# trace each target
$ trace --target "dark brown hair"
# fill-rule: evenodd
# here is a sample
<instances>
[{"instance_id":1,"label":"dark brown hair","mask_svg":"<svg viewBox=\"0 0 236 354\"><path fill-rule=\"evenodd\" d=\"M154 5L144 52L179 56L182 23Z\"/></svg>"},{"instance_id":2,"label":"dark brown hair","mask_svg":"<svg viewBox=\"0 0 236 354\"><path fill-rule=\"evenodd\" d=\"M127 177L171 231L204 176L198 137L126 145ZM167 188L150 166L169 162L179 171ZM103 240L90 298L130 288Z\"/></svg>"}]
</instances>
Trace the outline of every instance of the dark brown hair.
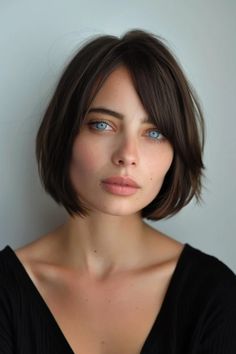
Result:
<instances>
[{"instance_id":1,"label":"dark brown hair","mask_svg":"<svg viewBox=\"0 0 236 354\"><path fill-rule=\"evenodd\" d=\"M145 109L152 120L172 145L174 150L174 157L170 168L166 175L160 191L153 201L141 210L141 217L153 220L158 220L175 214L195 196L198 203L201 199L202 179L204 166L202 160L202 156L204 144L204 124L202 112L195 92L187 80L180 65L174 56L164 43L163 39L150 33L136 29L125 33L121 38L109 35L98 36L83 45L66 67L59 81L47 108L36 137L36 154L40 178L45 189L57 203L63 205L70 215L78 214L82 217L88 215L88 209L83 205L72 185L69 176L69 167L71 159L73 142L78 134L85 115L94 97L105 80L114 69L120 65L126 66L130 73L138 95Z\"/></svg>"}]
</instances>

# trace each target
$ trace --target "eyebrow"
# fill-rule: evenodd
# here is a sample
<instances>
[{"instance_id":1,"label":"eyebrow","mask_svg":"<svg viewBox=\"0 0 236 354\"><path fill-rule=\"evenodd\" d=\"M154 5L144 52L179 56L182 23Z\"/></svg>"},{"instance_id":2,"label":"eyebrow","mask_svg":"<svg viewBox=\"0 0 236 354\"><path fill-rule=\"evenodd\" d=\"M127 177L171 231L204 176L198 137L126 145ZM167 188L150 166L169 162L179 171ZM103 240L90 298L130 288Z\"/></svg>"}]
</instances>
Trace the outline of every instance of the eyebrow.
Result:
<instances>
[{"instance_id":1,"label":"eyebrow","mask_svg":"<svg viewBox=\"0 0 236 354\"><path fill-rule=\"evenodd\" d=\"M121 120L124 119L124 115L121 113L117 112L113 110L102 107L94 107L89 109L88 114L93 112L97 113L106 114L112 116ZM150 117L147 117L142 120L143 123L147 122L149 123L153 123Z\"/></svg>"}]
</instances>

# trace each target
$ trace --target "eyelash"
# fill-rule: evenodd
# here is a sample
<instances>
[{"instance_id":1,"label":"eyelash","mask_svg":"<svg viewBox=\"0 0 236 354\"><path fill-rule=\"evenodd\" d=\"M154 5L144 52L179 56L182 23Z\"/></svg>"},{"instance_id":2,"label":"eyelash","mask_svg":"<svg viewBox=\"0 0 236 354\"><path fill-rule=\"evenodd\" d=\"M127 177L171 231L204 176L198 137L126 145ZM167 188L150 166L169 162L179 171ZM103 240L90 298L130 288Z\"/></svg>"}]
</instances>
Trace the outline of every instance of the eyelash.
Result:
<instances>
[{"instance_id":1,"label":"eyelash","mask_svg":"<svg viewBox=\"0 0 236 354\"><path fill-rule=\"evenodd\" d=\"M155 140L159 142L162 140L166 139L165 138L156 128L150 128L152 129L148 129L148 131L154 131L158 133L159 133L158 137L160 136L162 136L158 139L151 137L149 137L153 140ZM96 124L103 123L110 126L110 125L107 121L103 120L97 120L95 121L91 121L87 124L94 129L93 126ZM106 129L96 129L95 127L95 130L99 131L103 131Z\"/></svg>"}]
</instances>

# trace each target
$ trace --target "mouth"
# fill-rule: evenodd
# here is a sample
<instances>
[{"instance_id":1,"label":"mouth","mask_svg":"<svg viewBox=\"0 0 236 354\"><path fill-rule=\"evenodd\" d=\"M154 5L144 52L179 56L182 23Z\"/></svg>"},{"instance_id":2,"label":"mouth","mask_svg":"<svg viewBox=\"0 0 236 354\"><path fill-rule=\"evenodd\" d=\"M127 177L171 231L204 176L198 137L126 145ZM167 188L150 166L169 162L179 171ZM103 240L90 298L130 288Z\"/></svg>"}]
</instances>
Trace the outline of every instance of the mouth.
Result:
<instances>
[{"instance_id":1,"label":"mouth","mask_svg":"<svg viewBox=\"0 0 236 354\"><path fill-rule=\"evenodd\" d=\"M132 195L136 193L138 191L139 187L132 186L123 184L112 183L103 181L102 184L103 189L110 193L115 195L126 196Z\"/></svg>"},{"instance_id":2,"label":"mouth","mask_svg":"<svg viewBox=\"0 0 236 354\"><path fill-rule=\"evenodd\" d=\"M120 186L123 187L139 188L141 187L134 181L134 180L127 176L112 176L102 181L102 182L107 184Z\"/></svg>"}]
</instances>

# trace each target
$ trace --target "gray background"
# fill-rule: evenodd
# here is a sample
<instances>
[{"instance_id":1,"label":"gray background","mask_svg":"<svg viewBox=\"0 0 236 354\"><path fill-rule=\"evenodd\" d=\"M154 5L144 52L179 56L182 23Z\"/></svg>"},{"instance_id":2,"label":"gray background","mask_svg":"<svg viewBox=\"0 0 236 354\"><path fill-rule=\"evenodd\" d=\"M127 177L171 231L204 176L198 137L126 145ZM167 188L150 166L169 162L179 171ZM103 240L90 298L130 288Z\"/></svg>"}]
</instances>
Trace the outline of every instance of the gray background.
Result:
<instances>
[{"instance_id":1,"label":"gray background","mask_svg":"<svg viewBox=\"0 0 236 354\"><path fill-rule=\"evenodd\" d=\"M150 224L182 242L186 242L220 259L236 272L236 212L235 205L236 189L235 166L236 138L235 110L236 46L235 40L236 26L236 2L228 0L174 0L152 0L120 0L116 2L106 0L94 1L66 0L16 1L0 1L0 168L0 249L8 244L13 248L17 248L39 237L64 221L67 214L46 195L40 185L34 152L35 135L43 112L64 65L82 41L94 34L112 34L119 35L130 28L140 28L151 31L165 38L169 46L178 57L188 77L198 93L205 115L207 130L207 139L204 156L206 171L205 188L203 192L204 203L199 206L193 201L176 216L171 219Z\"/></svg>"}]
</instances>

